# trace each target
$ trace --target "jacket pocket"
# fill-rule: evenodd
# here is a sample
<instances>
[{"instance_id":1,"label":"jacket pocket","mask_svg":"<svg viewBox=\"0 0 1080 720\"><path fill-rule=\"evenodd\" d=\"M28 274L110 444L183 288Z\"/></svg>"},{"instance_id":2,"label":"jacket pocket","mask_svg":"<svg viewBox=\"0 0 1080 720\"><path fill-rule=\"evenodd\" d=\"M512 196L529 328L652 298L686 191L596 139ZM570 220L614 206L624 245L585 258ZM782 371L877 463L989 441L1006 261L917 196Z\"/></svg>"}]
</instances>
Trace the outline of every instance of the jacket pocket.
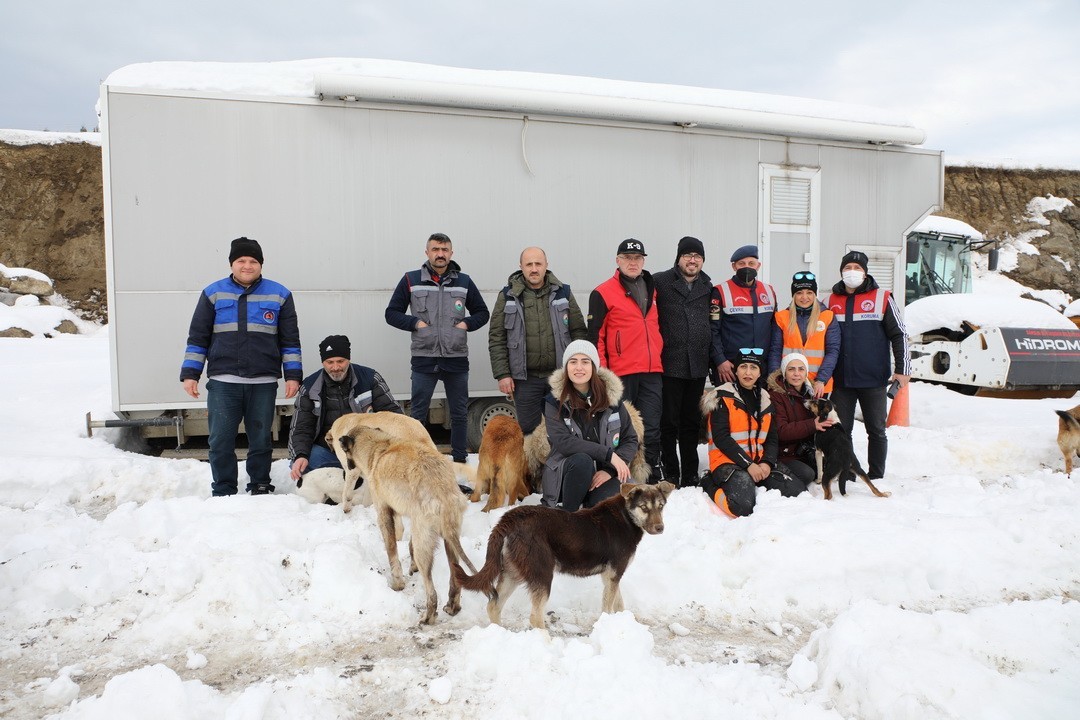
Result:
<instances>
[{"instance_id":1,"label":"jacket pocket","mask_svg":"<svg viewBox=\"0 0 1080 720\"><path fill-rule=\"evenodd\" d=\"M412 334L411 347L411 353L414 355L427 356L434 356L437 349L438 339L437 330L433 326L429 325L428 326L414 330Z\"/></svg>"}]
</instances>

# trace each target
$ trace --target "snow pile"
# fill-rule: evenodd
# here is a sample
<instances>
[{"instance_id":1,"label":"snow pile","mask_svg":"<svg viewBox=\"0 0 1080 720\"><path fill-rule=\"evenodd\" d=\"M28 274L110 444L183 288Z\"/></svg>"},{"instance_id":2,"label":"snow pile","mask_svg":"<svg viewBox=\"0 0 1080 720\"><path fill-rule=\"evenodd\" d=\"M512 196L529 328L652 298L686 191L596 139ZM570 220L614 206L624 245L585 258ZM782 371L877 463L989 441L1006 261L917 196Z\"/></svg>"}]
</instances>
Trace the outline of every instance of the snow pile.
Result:
<instances>
[{"instance_id":1,"label":"snow pile","mask_svg":"<svg viewBox=\"0 0 1080 720\"><path fill-rule=\"evenodd\" d=\"M40 144L45 145L52 145L69 142L80 142L101 146L101 134L97 132L59 132L0 129L0 143L19 146Z\"/></svg>"},{"instance_id":2,"label":"snow pile","mask_svg":"<svg viewBox=\"0 0 1080 720\"><path fill-rule=\"evenodd\" d=\"M612 80L586 77L524 72L479 70L377 59L324 58L282 62L252 63L170 62L143 63L126 66L111 73L105 81L106 85L120 87L171 89L259 96L315 97L314 74L358 75L531 91L559 92L686 104L906 127L913 127L910 121L894 112L872 107L802 98L694 87Z\"/></svg>"},{"instance_id":3,"label":"snow pile","mask_svg":"<svg viewBox=\"0 0 1080 720\"><path fill-rule=\"evenodd\" d=\"M981 241L985 238L982 233L967 223L956 219L941 216L929 215L914 228L913 232L950 234L970 237L974 241Z\"/></svg>"},{"instance_id":4,"label":"snow pile","mask_svg":"<svg viewBox=\"0 0 1080 720\"><path fill-rule=\"evenodd\" d=\"M108 329L91 336L0 341L0 372L14 379L0 423L5 480L0 486L0 709L6 718L128 718L437 716L485 718L663 714L691 718L905 718L985 716L1067 717L1080 702L1080 551L1080 473L1064 477L1053 411L1079 401L974 399L921 383L911 386L911 428L890 428L889 472L879 485L893 497L876 499L860 484L828 503L817 488L793 500L763 492L753 517L733 521L719 515L698 489L678 489L667 504L665 534L645 537L621 586L627 612L601 616L601 579L556 576L548 608L549 635L528 629L529 597L521 590L506 603L504 628L488 626L484 597L466 592L460 615L416 628L422 589L415 577L400 594L387 587L385 554L372 511L308 504L292 493L285 460L273 463L274 496L210 499L206 464L127 453L119 429L84 437L84 415L109 416ZM484 513L473 503L463 522L463 545L474 561L482 560L488 534L505 510ZM449 570L440 558L434 569L440 600L445 599ZM858 425L855 446L864 458L865 439Z\"/></svg>"},{"instance_id":5,"label":"snow pile","mask_svg":"<svg viewBox=\"0 0 1080 720\"><path fill-rule=\"evenodd\" d=\"M923 298L906 305L904 312L904 320L909 336L913 337L942 328L960 331L965 320L977 326L1029 328L1072 329L1076 327L1069 319L1043 302L1004 295L993 295L981 293L968 295L946 294Z\"/></svg>"},{"instance_id":6,"label":"snow pile","mask_svg":"<svg viewBox=\"0 0 1080 720\"><path fill-rule=\"evenodd\" d=\"M7 336L24 337L51 337L61 333L83 332L88 333L96 332L98 326L83 320L69 310L66 299L54 292L52 279L43 273L27 268L11 268L0 264L0 332Z\"/></svg>"}]
</instances>

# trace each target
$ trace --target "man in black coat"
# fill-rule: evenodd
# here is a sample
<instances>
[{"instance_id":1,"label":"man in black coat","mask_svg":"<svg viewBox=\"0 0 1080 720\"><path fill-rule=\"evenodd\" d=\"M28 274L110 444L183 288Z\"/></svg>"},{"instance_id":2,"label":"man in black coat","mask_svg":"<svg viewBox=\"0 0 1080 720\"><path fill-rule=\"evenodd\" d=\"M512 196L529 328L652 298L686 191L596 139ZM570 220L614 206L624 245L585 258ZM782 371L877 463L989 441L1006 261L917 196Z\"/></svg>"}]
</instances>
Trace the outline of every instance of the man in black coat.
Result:
<instances>
[{"instance_id":1,"label":"man in black coat","mask_svg":"<svg viewBox=\"0 0 1080 720\"><path fill-rule=\"evenodd\" d=\"M712 279L702 271L705 255L703 243L696 238L687 236L679 241L675 265L670 269L658 273L654 276L660 329L663 339L662 361L663 371L662 383L663 405L661 420L661 457L664 475L667 480L684 486L696 484L698 469L698 443L701 413L698 406L710 368L711 327L709 315Z\"/></svg>"},{"instance_id":2,"label":"man in black coat","mask_svg":"<svg viewBox=\"0 0 1080 720\"><path fill-rule=\"evenodd\" d=\"M289 455L291 463L291 476L294 482L307 472L324 467L341 467L336 455L325 443L325 434L337 419L345 414L384 411L403 413L381 375L371 368L351 363L351 343L345 335L333 335L324 339L319 346L322 368L305 379L297 396L289 437Z\"/></svg>"}]
</instances>

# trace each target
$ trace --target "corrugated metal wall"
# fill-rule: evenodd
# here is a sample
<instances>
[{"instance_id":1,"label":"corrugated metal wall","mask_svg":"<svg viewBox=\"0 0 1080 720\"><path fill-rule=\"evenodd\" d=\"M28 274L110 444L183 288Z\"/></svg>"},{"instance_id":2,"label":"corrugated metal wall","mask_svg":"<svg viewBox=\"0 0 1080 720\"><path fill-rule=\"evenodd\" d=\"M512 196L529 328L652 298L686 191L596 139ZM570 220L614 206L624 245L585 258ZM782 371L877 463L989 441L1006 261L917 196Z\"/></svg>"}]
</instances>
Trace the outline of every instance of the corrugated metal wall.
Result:
<instances>
[{"instance_id":1,"label":"corrugated metal wall","mask_svg":"<svg viewBox=\"0 0 1080 720\"><path fill-rule=\"evenodd\" d=\"M630 235L646 242L650 271L671 267L678 238L689 233L704 240L707 250L706 269L717 281L731 274L727 258L733 248L759 239L759 163L788 163L821 168L822 257L840 259L846 243L900 245L902 233L941 200L941 156L934 152L799 142L654 126L515 118L450 111L159 96L111 92L107 110L108 193L111 204L111 306L117 369L117 409L189 406L177 380L190 315L201 287L228 274L228 240L241 234L258 239L266 252L265 275L295 291L308 373L318 368L316 342L329 333L346 333L353 339L355 361L378 368L401 398L409 392L408 335L384 325L383 309L403 271L420 266L426 237L437 230L453 238L456 261L476 280L490 306L525 246L538 244L548 251L552 271L575 288L584 310L589 290L613 273L616 243ZM486 329L470 334L473 394L496 394L488 366ZM787 278L773 278L783 302L787 301Z\"/></svg>"}]
</instances>

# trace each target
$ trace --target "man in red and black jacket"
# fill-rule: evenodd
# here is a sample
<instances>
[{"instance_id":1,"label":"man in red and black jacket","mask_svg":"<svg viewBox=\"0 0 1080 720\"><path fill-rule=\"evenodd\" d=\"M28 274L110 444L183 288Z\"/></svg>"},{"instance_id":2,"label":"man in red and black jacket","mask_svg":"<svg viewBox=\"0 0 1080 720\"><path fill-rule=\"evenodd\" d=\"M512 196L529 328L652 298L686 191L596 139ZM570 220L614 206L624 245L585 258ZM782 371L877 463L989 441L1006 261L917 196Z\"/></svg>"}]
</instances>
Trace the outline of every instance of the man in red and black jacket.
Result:
<instances>
[{"instance_id":1,"label":"man in red and black jacket","mask_svg":"<svg viewBox=\"0 0 1080 720\"><path fill-rule=\"evenodd\" d=\"M646 252L642 241L631 238L621 242L617 250L615 275L592 291L589 302L588 338L598 349L601 365L611 370L622 380L624 387L623 398L630 401L641 413L644 426L645 457L653 471L649 483L658 482L662 477L660 458L660 419L662 411L662 369L661 355L663 343L659 328L655 287L651 274L644 270Z\"/></svg>"}]
</instances>

